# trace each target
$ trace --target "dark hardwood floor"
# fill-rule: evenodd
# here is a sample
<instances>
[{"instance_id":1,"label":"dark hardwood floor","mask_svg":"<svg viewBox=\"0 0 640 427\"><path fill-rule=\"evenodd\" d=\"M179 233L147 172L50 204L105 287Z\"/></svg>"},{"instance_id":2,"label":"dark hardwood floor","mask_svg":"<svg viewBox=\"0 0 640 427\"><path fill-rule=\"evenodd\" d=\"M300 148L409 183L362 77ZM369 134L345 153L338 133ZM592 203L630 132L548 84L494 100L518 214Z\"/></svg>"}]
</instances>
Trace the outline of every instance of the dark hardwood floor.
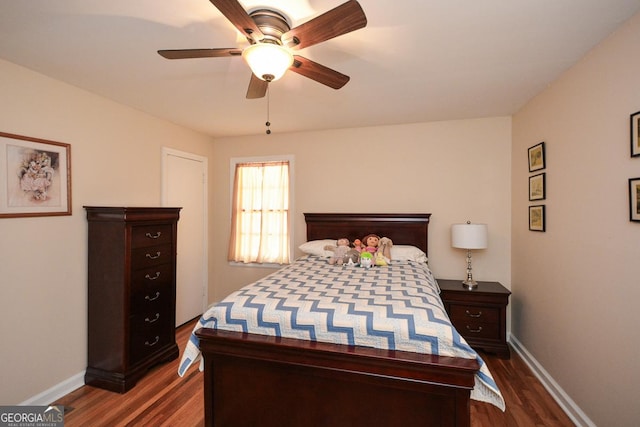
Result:
<instances>
[{"instance_id":1,"label":"dark hardwood floor","mask_svg":"<svg viewBox=\"0 0 640 427\"><path fill-rule=\"evenodd\" d=\"M203 376L197 368L191 368L183 379L177 375L178 360L154 368L131 390L125 394L118 394L85 385L53 403L65 406L65 426L175 426L184 427L204 425ZM487 354L482 354L501 390L506 402L505 413L490 404L472 401L471 408L471 427L497 427L570 426L574 425L516 353L512 352L511 360L503 360ZM177 338L181 352L195 323L191 322L177 329Z\"/></svg>"}]
</instances>

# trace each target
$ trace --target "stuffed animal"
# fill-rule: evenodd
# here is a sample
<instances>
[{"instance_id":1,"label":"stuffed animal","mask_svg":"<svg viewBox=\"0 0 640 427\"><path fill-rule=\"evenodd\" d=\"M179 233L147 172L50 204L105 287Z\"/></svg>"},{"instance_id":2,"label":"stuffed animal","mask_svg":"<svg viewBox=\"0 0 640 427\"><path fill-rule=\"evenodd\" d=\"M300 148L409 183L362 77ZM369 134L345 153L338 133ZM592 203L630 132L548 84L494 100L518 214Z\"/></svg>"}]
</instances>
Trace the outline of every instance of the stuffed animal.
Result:
<instances>
[{"instance_id":1,"label":"stuffed animal","mask_svg":"<svg viewBox=\"0 0 640 427\"><path fill-rule=\"evenodd\" d=\"M393 244L392 240L386 237L382 237L379 241L378 246L378 252L382 252L382 255L389 260L391 260L391 249L393 245Z\"/></svg>"},{"instance_id":2,"label":"stuffed animal","mask_svg":"<svg viewBox=\"0 0 640 427\"><path fill-rule=\"evenodd\" d=\"M354 248L350 248L346 254L344 260L344 262L348 265L355 265L359 263L360 257L360 252L359 252Z\"/></svg>"},{"instance_id":3,"label":"stuffed animal","mask_svg":"<svg viewBox=\"0 0 640 427\"><path fill-rule=\"evenodd\" d=\"M364 251L360 255L360 266L364 268L369 268L373 266L373 255L369 252Z\"/></svg>"},{"instance_id":4,"label":"stuffed animal","mask_svg":"<svg viewBox=\"0 0 640 427\"><path fill-rule=\"evenodd\" d=\"M341 265L346 262L346 256L350 249L350 241L346 238L341 238L336 241L336 246L332 245L326 245L323 249L333 252L332 256L328 259L328 263L332 265L334 264Z\"/></svg>"},{"instance_id":5,"label":"stuffed animal","mask_svg":"<svg viewBox=\"0 0 640 427\"><path fill-rule=\"evenodd\" d=\"M363 249L361 240L359 239L355 239L353 243L353 249L357 251L359 253L361 253Z\"/></svg>"},{"instance_id":6,"label":"stuffed animal","mask_svg":"<svg viewBox=\"0 0 640 427\"><path fill-rule=\"evenodd\" d=\"M385 257L384 257L383 253L380 250L375 253L374 258L374 265L377 266L387 266L390 264L390 260Z\"/></svg>"}]
</instances>

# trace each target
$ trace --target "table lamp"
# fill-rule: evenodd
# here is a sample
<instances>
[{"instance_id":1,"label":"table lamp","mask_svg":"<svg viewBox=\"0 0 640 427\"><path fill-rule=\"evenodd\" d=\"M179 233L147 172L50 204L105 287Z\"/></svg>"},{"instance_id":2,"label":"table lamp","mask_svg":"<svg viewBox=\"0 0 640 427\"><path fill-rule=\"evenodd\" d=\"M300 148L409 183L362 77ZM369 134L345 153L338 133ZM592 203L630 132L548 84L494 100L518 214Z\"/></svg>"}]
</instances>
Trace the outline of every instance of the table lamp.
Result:
<instances>
[{"instance_id":1,"label":"table lamp","mask_svg":"<svg viewBox=\"0 0 640 427\"><path fill-rule=\"evenodd\" d=\"M472 277L471 250L487 248L488 242L487 224L473 224L469 221L465 224L453 224L451 227L451 241L452 247L466 249L467 251L467 278L462 283L467 289L471 290L477 288L478 284Z\"/></svg>"}]
</instances>

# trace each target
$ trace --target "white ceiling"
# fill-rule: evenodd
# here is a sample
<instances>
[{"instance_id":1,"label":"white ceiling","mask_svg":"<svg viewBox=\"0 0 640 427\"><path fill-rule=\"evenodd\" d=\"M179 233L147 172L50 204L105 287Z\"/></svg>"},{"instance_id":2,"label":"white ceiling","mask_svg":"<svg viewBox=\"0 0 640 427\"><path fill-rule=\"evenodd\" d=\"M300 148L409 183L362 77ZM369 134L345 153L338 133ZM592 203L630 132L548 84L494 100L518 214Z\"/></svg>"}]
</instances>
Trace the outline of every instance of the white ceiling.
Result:
<instances>
[{"instance_id":1,"label":"white ceiling","mask_svg":"<svg viewBox=\"0 0 640 427\"><path fill-rule=\"evenodd\" d=\"M368 18L367 27L297 52L306 57L350 76L352 81L337 91L290 72L270 87L270 119L273 133L511 115L640 9L640 0L359 0ZM0 58L176 123L216 137L264 133L268 98L247 100L245 96L251 72L241 58L221 58L166 60L156 53L160 49L244 47L249 44L208 0L0 0ZM341 4L346 0L239 0L246 10L268 5L286 13L294 27Z\"/></svg>"}]
</instances>

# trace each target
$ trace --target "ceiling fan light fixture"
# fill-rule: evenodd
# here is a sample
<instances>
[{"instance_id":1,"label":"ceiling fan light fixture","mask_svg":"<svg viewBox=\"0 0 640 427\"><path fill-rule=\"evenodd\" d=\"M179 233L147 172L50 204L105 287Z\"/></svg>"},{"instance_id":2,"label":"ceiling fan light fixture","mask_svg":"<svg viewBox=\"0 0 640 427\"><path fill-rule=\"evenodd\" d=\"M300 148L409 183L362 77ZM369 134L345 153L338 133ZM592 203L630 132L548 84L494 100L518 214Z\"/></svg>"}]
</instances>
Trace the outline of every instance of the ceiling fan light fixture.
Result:
<instances>
[{"instance_id":1,"label":"ceiling fan light fixture","mask_svg":"<svg viewBox=\"0 0 640 427\"><path fill-rule=\"evenodd\" d=\"M293 63L293 56L289 49L277 44L271 43L257 43L248 47L243 50L242 55L256 77L269 82L279 80L287 70Z\"/></svg>"}]
</instances>

